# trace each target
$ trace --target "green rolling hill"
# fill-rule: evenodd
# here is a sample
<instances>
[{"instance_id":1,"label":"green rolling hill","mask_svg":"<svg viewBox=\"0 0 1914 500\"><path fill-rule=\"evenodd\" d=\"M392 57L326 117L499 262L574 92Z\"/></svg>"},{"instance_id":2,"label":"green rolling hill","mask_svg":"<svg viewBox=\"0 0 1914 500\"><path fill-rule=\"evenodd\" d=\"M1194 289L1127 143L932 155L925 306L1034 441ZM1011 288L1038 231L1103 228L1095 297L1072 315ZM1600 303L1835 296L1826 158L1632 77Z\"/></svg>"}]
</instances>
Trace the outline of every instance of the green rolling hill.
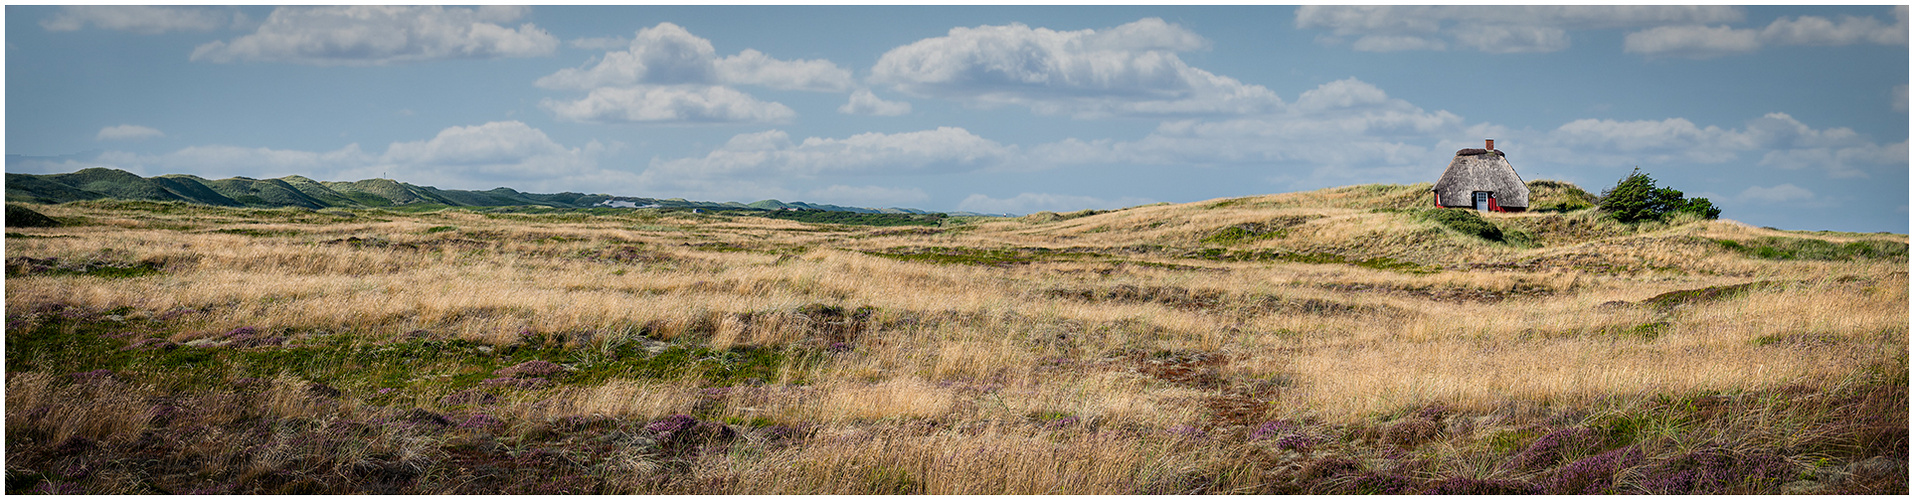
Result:
<instances>
[{"instance_id":1,"label":"green rolling hill","mask_svg":"<svg viewBox=\"0 0 1914 500\"><path fill-rule=\"evenodd\" d=\"M659 199L565 192L552 194L526 193L505 186L484 191L445 189L416 185L385 179L350 181L319 181L296 175L274 179L256 179L241 177L213 180L185 174L170 174L147 178L125 171L107 168L90 168L63 174L6 174L6 201L45 204L98 199L173 201L231 207L373 208L382 207L484 207L537 206L557 208L630 207L676 208L700 208L714 210L782 210L786 209L873 214L929 214L933 212L904 208L870 208L765 200L753 203L689 201L681 198ZM950 215L986 215L954 212Z\"/></svg>"}]
</instances>

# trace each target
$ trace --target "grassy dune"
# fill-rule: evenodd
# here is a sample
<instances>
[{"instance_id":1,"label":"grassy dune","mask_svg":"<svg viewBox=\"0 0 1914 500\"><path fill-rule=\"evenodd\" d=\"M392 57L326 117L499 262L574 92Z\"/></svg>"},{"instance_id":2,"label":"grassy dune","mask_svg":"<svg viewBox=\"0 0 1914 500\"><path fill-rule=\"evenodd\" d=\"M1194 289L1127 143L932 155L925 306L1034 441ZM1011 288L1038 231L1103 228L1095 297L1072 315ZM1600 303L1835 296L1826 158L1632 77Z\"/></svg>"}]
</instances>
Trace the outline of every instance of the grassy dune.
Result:
<instances>
[{"instance_id":1,"label":"grassy dune","mask_svg":"<svg viewBox=\"0 0 1914 500\"><path fill-rule=\"evenodd\" d=\"M66 224L7 233L7 489L9 493L1075 493L1907 493L1907 240L1906 235L1788 232L1714 220L1619 226L1592 212L1489 214L1461 222L1429 213L1425 185L1361 187L1010 219L944 217L933 226L877 227L651 210L503 213L219 208L171 203L96 201L30 206Z\"/></svg>"}]
</instances>

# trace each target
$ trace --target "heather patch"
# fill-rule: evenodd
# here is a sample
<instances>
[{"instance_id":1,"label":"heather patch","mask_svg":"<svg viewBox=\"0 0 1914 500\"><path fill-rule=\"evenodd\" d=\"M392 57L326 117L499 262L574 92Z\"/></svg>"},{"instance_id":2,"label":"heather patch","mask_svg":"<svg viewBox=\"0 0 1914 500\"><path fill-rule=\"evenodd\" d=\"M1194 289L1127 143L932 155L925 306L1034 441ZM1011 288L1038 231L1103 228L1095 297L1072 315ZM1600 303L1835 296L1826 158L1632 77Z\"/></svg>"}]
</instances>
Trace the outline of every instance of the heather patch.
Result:
<instances>
[{"instance_id":1,"label":"heather patch","mask_svg":"<svg viewBox=\"0 0 1914 500\"><path fill-rule=\"evenodd\" d=\"M116 379L112 370L103 369L89 371L70 374L69 377L74 383L83 384L95 384L113 381Z\"/></svg>"},{"instance_id":2,"label":"heather patch","mask_svg":"<svg viewBox=\"0 0 1914 500\"><path fill-rule=\"evenodd\" d=\"M1671 458L1646 470L1640 487L1653 494L1725 494L1767 491L1793 477L1797 468L1783 457L1763 452L1739 452L1724 448L1706 448Z\"/></svg>"},{"instance_id":3,"label":"heather patch","mask_svg":"<svg viewBox=\"0 0 1914 500\"><path fill-rule=\"evenodd\" d=\"M540 360L531 360L492 372L502 377L544 377L569 371L563 366L558 364Z\"/></svg>"},{"instance_id":4,"label":"heather patch","mask_svg":"<svg viewBox=\"0 0 1914 500\"><path fill-rule=\"evenodd\" d=\"M253 327L248 326L236 328L217 337L230 347L243 348L252 348L266 346L276 346L284 344L288 339L288 335L284 332L269 332Z\"/></svg>"},{"instance_id":5,"label":"heather patch","mask_svg":"<svg viewBox=\"0 0 1914 500\"><path fill-rule=\"evenodd\" d=\"M1386 473L1372 473L1359 476L1351 483L1355 494L1376 495L1400 495L1413 493L1420 489L1420 483L1408 477L1396 474Z\"/></svg>"},{"instance_id":6,"label":"heather patch","mask_svg":"<svg viewBox=\"0 0 1914 500\"><path fill-rule=\"evenodd\" d=\"M1505 466L1515 470L1539 470L1549 468L1566 459L1580 455L1600 442L1599 436L1592 430L1580 427L1570 427L1556 430L1540 437L1519 453L1505 462Z\"/></svg>"},{"instance_id":7,"label":"heather patch","mask_svg":"<svg viewBox=\"0 0 1914 500\"><path fill-rule=\"evenodd\" d=\"M459 391L449 394L440 399L441 404L454 406L477 405L488 405L498 402L497 396L485 391L476 388Z\"/></svg>"},{"instance_id":8,"label":"heather patch","mask_svg":"<svg viewBox=\"0 0 1914 500\"><path fill-rule=\"evenodd\" d=\"M1436 438L1440 428L1434 421L1418 417L1413 417L1396 421L1388 426L1383 435L1383 442L1388 445L1400 447L1412 447Z\"/></svg>"},{"instance_id":9,"label":"heather patch","mask_svg":"<svg viewBox=\"0 0 1914 500\"><path fill-rule=\"evenodd\" d=\"M1542 490L1550 494L1616 494L1616 476L1622 471L1642 461L1642 452L1634 447L1626 447L1609 451L1576 461L1556 469L1552 475L1541 484Z\"/></svg>"},{"instance_id":10,"label":"heather patch","mask_svg":"<svg viewBox=\"0 0 1914 500\"><path fill-rule=\"evenodd\" d=\"M1511 480L1489 480L1460 477L1451 477L1438 482L1418 494L1427 495L1529 495L1542 493L1542 489L1533 485Z\"/></svg>"},{"instance_id":11,"label":"heather patch","mask_svg":"<svg viewBox=\"0 0 1914 500\"><path fill-rule=\"evenodd\" d=\"M492 387L508 389L529 390L543 389L553 385L551 381L542 378L526 377L499 377L481 381L480 385L487 387Z\"/></svg>"}]
</instances>

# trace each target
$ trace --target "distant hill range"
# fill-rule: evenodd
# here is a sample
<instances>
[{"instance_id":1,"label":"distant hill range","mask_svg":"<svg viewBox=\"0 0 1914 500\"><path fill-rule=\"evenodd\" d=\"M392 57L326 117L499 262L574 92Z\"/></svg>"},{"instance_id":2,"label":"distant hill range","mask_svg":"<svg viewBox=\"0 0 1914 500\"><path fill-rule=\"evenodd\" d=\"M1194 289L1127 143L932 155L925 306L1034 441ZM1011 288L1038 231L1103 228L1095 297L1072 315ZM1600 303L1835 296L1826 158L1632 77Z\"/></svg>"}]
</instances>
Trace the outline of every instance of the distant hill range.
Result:
<instances>
[{"instance_id":1,"label":"distant hill range","mask_svg":"<svg viewBox=\"0 0 1914 500\"><path fill-rule=\"evenodd\" d=\"M407 208L537 206L560 208L696 208L716 210L777 210L790 209L877 214L931 214L935 212L906 208L871 208L766 200L751 203L690 201L681 198L659 199L566 192L554 194L527 193L504 187L481 191L442 189L383 179L352 181L317 181L297 175L266 180L242 177L214 180L179 173L146 178L126 171L106 168L90 168L66 174L6 174L6 201L48 204L107 198L136 200L173 201L232 207L374 208L403 206ZM948 215L996 215L951 211Z\"/></svg>"}]
</instances>

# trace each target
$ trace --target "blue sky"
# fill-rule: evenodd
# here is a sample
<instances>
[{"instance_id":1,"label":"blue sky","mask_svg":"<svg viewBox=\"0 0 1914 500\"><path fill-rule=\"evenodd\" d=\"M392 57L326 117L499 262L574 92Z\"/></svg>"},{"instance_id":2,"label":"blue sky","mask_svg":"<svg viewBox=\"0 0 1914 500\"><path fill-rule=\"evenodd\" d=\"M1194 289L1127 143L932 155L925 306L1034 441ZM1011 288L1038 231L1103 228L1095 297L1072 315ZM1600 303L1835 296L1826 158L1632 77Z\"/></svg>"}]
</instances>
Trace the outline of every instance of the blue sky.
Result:
<instances>
[{"instance_id":1,"label":"blue sky","mask_svg":"<svg viewBox=\"0 0 1914 500\"><path fill-rule=\"evenodd\" d=\"M1003 213L1102 208L1306 190L1347 184L1433 182L1454 152L1493 136L1525 179L1566 179L1598 193L1638 166L1667 186L1712 199L1729 219L1788 229L1908 231L1908 14L1905 6L1357 7L1310 6L1122 7L621 6L577 7L244 7L10 6L6 9L6 171L48 174L104 165L146 175L186 173L212 178L301 175L325 181L385 177L442 188L577 192L747 202L761 199Z\"/></svg>"}]
</instances>

